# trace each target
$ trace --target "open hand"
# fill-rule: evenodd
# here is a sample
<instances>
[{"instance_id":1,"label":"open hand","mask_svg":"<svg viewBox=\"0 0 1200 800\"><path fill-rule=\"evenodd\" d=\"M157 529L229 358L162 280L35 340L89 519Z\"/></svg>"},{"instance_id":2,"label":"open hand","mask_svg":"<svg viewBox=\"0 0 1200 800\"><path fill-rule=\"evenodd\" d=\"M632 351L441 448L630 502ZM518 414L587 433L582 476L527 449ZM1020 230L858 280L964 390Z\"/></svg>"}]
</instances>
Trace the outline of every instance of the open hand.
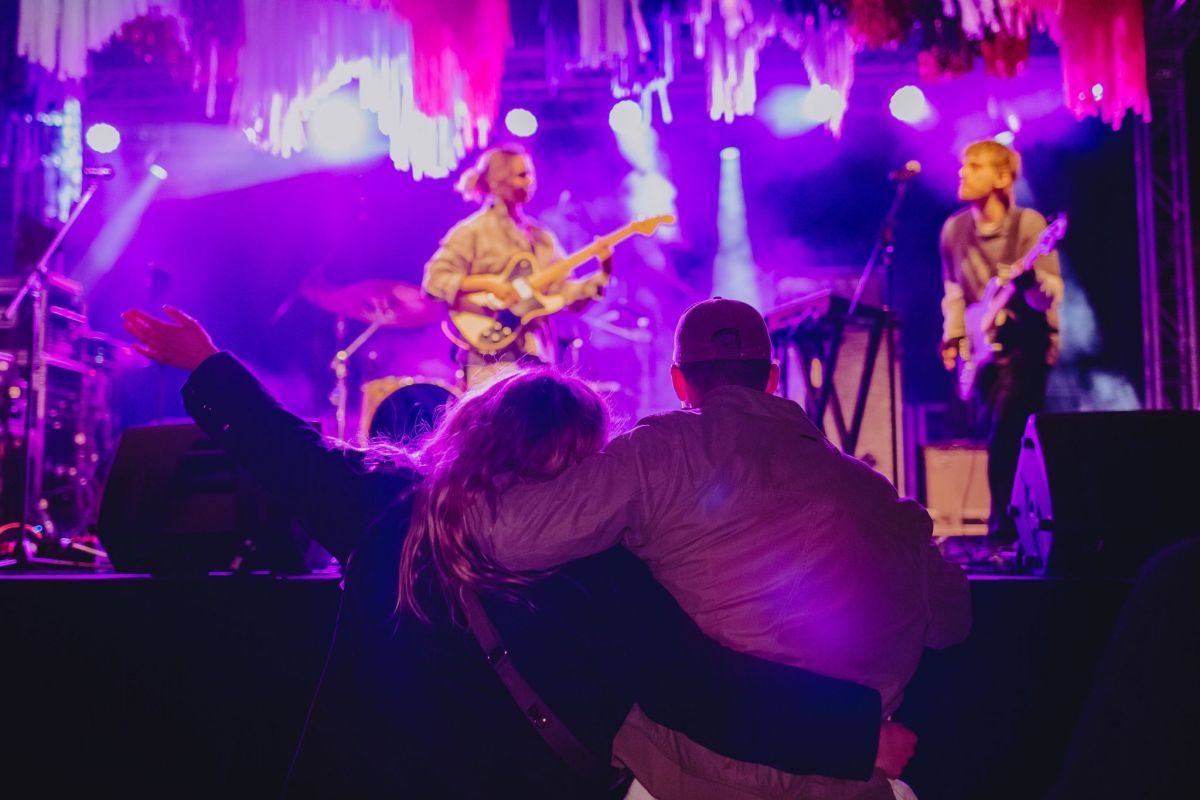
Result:
<instances>
[{"instance_id":1,"label":"open hand","mask_svg":"<svg viewBox=\"0 0 1200 800\"><path fill-rule=\"evenodd\" d=\"M163 311L173 322L157 319L138 309L130 309L122 314L124 328L141 343L133 345L134 349L156 362L192 371L210 356L218 352L209 335L196 320L176 308L164 304Z\"/></svg>"},{"instance_id":2,"label":"open hand","mask_svg":"<svg viewBox=\"0 0 1200 800\"><path fill-rule=\"evenodd\" d=\"M917 741L917 735L899 723L887 720L881 724L878 750L874 766L882 771L890 778L898 778L914 754Z\"/></svg>"}]
</instances>

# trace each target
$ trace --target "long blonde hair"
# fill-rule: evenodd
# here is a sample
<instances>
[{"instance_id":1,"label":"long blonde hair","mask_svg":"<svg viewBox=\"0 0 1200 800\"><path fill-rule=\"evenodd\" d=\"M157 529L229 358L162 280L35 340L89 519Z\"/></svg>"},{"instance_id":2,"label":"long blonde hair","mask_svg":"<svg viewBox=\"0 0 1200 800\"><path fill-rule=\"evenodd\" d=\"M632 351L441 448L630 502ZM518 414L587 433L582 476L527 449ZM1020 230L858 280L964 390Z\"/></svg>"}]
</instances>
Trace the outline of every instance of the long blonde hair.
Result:
<instances>
[{"instance_id":1,"label":"long blonde hair","mask_svg":"<svg viewBox=\"0 0 1200 800\"><path fill-rule=\"evenodd\" d=\"M486 543L475 540L465 529L466 510L482 501L493 514L504 491L517 483L548 481L601 448L609 434L609 414L606 402L582 381L545 367L511 372L459 399L448 411L441 424L423 444L413 460L424 477L414 503L411 524L401 552L397 611L409 610L422 620L429 621L415 590L418 576L429 568L446 593L468 588L516 599L535 576L516 573L501 566L487 554Z\"/></svg>"},{"instance_id":2,"label":"long blonde hair","mask_svg":"<svg viewBox=\"0 0 1200 800\"><path fill-rule=\"evenodd\" d=\"M505 169L513 157L528 157L528 153L520 144L510 143L491 148L483 152L476 161L475 165L464 170L456 183L455 188L466 201L473 202L481 202L493 194L491 182L503 176L501 169Z\"/></svg>"}]
</instances>

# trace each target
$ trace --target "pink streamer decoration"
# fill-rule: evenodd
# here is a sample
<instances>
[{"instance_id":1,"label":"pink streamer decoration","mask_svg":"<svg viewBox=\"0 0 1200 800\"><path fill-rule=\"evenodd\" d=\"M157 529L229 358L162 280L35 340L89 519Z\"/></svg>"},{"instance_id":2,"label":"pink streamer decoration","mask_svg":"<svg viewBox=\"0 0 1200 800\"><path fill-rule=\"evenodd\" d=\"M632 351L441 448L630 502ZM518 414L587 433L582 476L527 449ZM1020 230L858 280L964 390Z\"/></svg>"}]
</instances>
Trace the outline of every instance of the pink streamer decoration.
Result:
<instances>
[{"instance_id":1,"label":"pink streamer decoration","mask_svg":"<svg viewBox=\"0 0 1200 800\"><path fill-rule=\"evenodd\" d=\"M1060 49L1063 70L1065 103L1078 119L1098 115L1115 129L1119 129L1128 110L1150 121L1151 107L1147 87L1143 8L1140 0L1030 0L1030 5L1041 10L1048 22L1050 34Z\"/></svg>"},{"instance_id":2,"label":"pink streamer decoration","mask_svg":"<svg viewBox=\"0 0 1200 800\"><path fill-rule=\"evenodd\" d=\"M512 42L508 0L458 0L438 3L427 0L381 0L381 4L411 25L413 41L413 81L416 108L426 115L456 117L454 102L461 86L461 95L470 119L494 120L497 114L505 54Z\"/></svg>"}]
</instances>

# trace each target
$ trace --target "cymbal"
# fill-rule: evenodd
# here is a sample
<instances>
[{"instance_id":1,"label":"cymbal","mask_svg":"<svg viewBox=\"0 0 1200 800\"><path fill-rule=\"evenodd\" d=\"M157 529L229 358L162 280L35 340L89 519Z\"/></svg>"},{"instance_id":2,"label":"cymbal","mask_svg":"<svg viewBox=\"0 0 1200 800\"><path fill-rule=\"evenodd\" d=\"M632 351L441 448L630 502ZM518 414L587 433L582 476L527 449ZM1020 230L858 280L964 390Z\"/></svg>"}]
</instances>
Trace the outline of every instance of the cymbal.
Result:
<instances>
[{"instance_id":1,"label":"cymbal","mask_svg":"<svg viewBox=\"0 0 1200 800\"><path fill-rule=\"evenodd\" d=\"M337 315L369 323L379 322L384 327L409 328L423 327L440 316L440 310L423 292L420 288L404 282L384 279L369 279L343 287L332 287L325 285L315 285L302 288L301 294L319 308Z\"/></svg>"}]
</instances>

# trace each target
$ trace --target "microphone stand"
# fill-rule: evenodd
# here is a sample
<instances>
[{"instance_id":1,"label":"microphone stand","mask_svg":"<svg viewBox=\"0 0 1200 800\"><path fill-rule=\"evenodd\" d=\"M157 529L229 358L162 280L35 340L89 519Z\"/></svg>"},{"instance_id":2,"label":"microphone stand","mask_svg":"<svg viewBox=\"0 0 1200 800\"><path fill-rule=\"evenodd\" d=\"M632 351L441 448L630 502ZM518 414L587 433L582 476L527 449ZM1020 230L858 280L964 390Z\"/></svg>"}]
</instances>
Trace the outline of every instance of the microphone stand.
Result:
<instances>
[{"instance_id":1,"label":"microphone stand","mask_svg":"<svg viewBox=\"0 0 1200 800\"><path fill-rule=\"evenodd\" d=\"M30 315L29 377L26 394L23 424L24 447L19 517L17 521L13 554L14 558L0 561L0 567L67 566L81 566L78 562L34 557L30 552L32 545L27 536L36 516L38 524L46 521L39 504L42 484L41 470L43 455L46 406L47 367L44 355L48 309L48 292L49 262L99 187L99 178L94 178L85 189L76 205L41 257L28 274L13 298L2 313L4 320L10 322L16 317L26 296L32 297L33 305Z\"/></svg>"},{"instance_id":2,"label":"microphone stand","mask_svg":"<svg viewBox=\"0 0 1200 800\"><path fill-rule=\"evenodd\" d=\"M900 470L897 428L899 423L896 410L896 360L894 338L894 322L892 308L891 267L898 211L907 193L910 180L914 173L896 179L896 190L890 207L884 219L872 250L849 305L846 316L849 320L856 311L877 263L882 266L883 294L883 321L885 337L885 357L888 373L888 390L890 421L890 443L893 473L897 476L897 489L903 491L900 485Z\"/></svg>"}]
</instances>

